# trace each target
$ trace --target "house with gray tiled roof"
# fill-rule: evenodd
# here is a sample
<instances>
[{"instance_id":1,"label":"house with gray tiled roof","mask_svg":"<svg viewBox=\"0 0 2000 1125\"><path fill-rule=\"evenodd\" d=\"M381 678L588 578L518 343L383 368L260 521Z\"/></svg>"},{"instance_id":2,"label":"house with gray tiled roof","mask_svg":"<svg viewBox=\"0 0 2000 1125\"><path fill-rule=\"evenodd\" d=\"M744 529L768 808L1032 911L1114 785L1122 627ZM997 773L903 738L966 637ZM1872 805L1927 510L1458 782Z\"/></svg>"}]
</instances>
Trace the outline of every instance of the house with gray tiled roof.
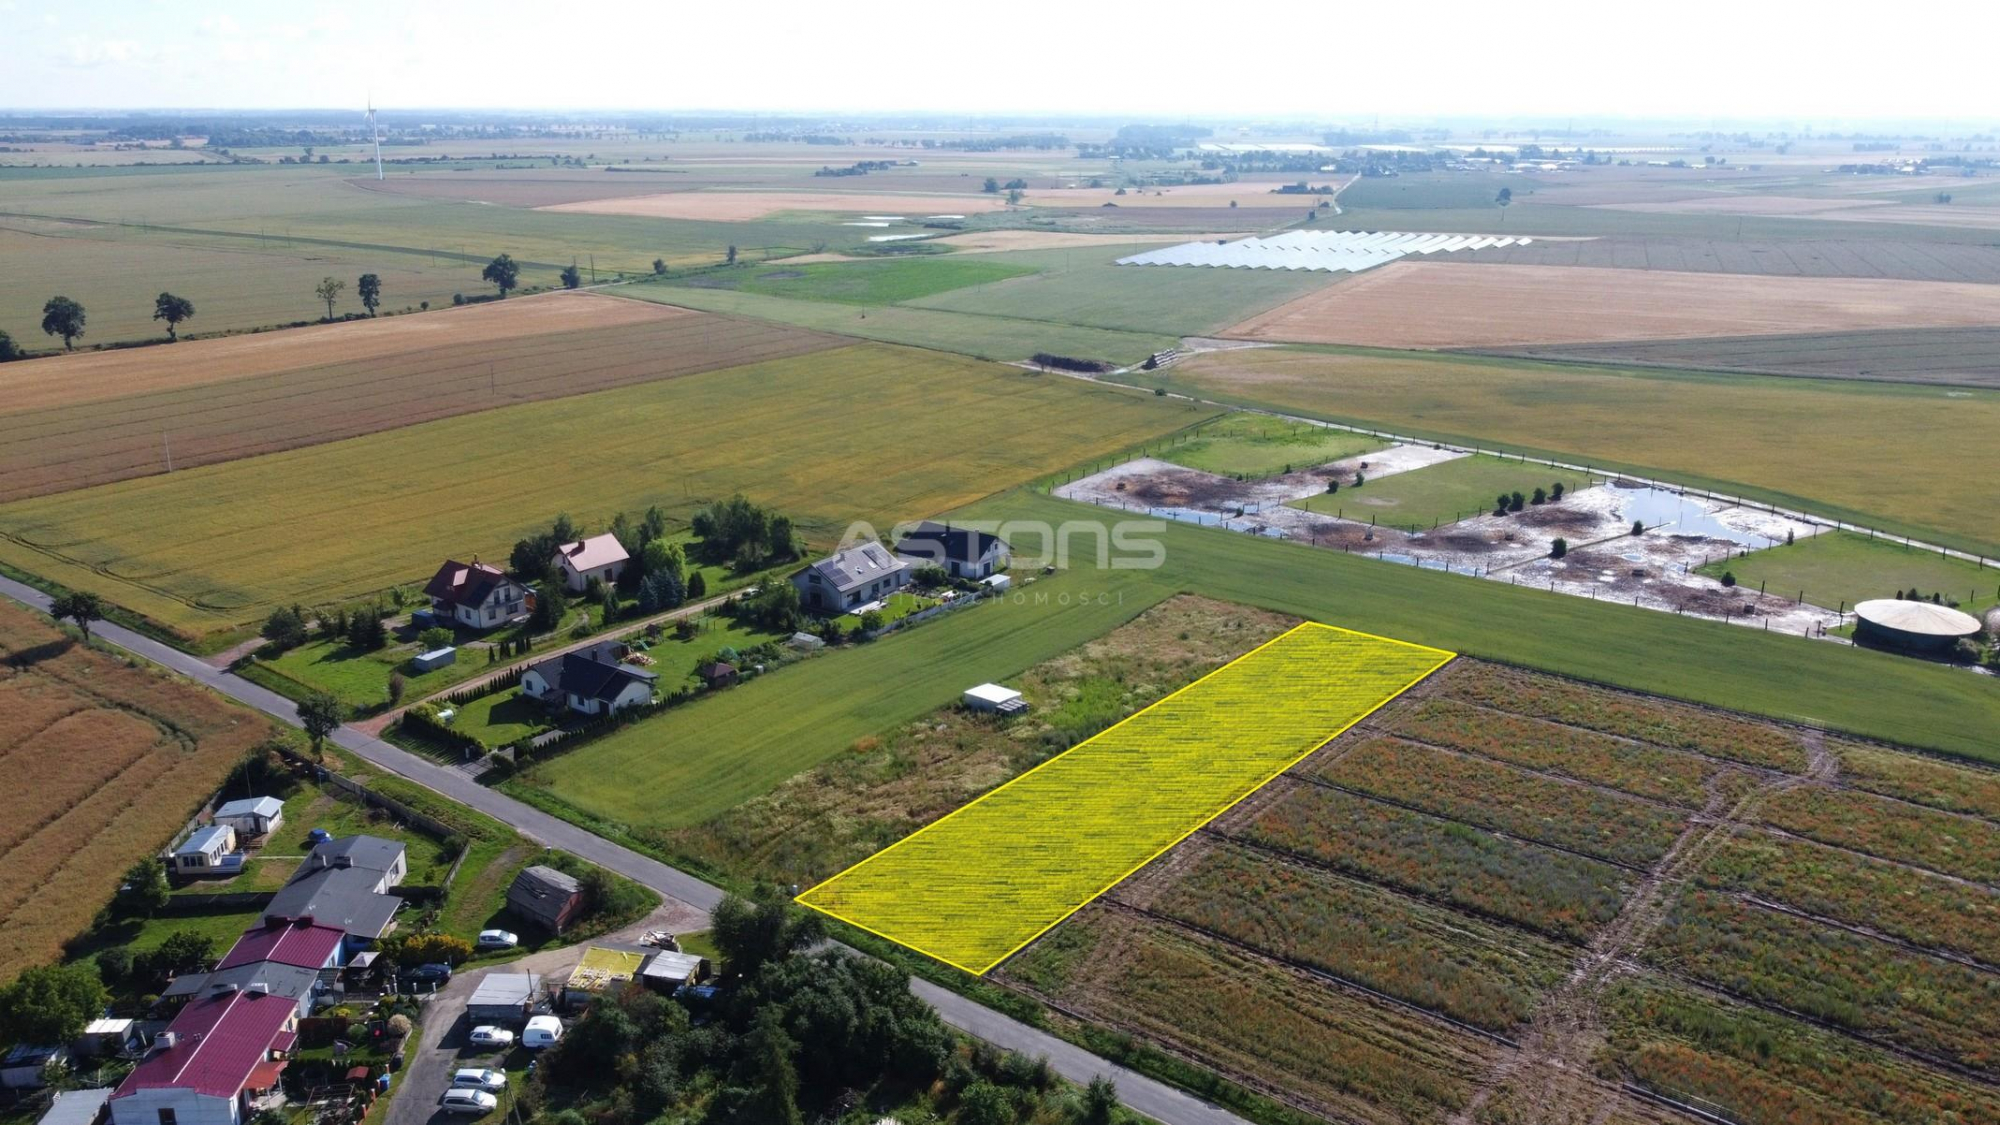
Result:
<instances>
[{"instance_id":1,"label":"house with gray tiled roof","mask_svg":"<svg viewBox=\"0 0 2000 1125\"><path fill-rule=\"evenodd\" d=\"M853 611L905 588L911 582L911 567L877 542L865 542L839 551L794 573L790 579L799 592L801 606L806 612L821 616L835 616Z\"/></svg>"}]
</instances>

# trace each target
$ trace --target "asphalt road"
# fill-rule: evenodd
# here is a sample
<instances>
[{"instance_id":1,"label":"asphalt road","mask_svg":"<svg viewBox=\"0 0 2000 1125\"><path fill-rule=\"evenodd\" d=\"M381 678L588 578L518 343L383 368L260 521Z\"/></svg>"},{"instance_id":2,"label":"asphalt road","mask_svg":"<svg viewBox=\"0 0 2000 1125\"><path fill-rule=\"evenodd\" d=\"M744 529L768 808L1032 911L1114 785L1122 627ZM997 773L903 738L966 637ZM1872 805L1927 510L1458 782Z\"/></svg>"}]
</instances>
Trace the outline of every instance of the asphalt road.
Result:
<instances>
[{"instance_id":1,"label":"asphalt road","mask_svg":"<svg viewBox=\"0 0 2000 1125\"><path fill-rule=\"evenodd\" d=\"M381 769L392 772L509 825L528 839L575 854L706 912L720 902L724 893L714 886L477 783L460 772L440 765L345 725L330 740ZM1046 1056L1060 1075L1081 1085L1100 1075L1111 1075L1126 1106L1168 1125L1249 1125L1244 1119L1168 1085L1110 1063L1048 1033L1035 1029L929 982L912 977L911 992L932 1005L947 1024L998 1047L1031 1056ZM92 636L172 670L291 725L298 726L295 702L153 639L109 622L93 623ZM51 599L32 587L0 576L0 594L45 613Z\"/></svg>"}]
</instances>

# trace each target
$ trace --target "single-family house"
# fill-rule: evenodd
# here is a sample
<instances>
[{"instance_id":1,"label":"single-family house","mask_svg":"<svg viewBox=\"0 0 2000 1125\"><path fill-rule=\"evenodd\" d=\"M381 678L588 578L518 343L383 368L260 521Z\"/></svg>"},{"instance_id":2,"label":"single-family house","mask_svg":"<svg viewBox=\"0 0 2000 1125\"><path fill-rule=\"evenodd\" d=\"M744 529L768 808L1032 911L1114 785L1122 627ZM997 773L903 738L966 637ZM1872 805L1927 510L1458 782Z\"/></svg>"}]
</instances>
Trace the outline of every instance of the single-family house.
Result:
<instances>
[{"instance_id":1,"label":"single-family house","mask_svg":"<svg viewBox=\"0 0 2000 1125\"><path fill-rule=\"evenodd\" d=\"M266 836L278 830L283 822L283 802L275 797L266 796L229 801L218 808L212 817L214 824L231 826L239 837L253 838Z\"/></svg>"},{"instance_id":2,"label":"single-family house","mask_svg":"<svg viewBox=\"0 0 2000 1125\"><path fill-rule=\"evenodd\" d=\"M617 641L606 641L535 663L521 677L522 693L550 705L585 715L607 714L654 700L659 675L643 668L621 662L626 647Z\"/></svg>"},{"instance_id":3,"label":"single-family house","mask_svg":"<svg viewBox=\"0 0 2000 1125\"><path fill-rule=\"evenodd\" d=\"M323 842L314 846L294 875L320 869L346 868L375 873L380 877L373 889L378 893L385 893L401 883L407 872L407 853L403 842L365 834L355 834Z\"/></svg>"},{"instance_id":4,"label":"single-family house","mask_svg":"<svg viewBox=\"0 0 2000 1125\"><path fill-rule=\"evenodd\" d=\"M217 964L217 972L265 963L295 966L316 972L337 968L344 963L343 930L324 924L309 916L288 918L267 916L259 924L246 930Z\"/></svg>"},{"instance_id":5,"label":"single-family house","mask_svg":"<svg viewBox=\"0 0 2000 1125\"><path fill-rule=\"evenodd\" d=\"M925 520L896 543L895 554L914 567L935 566L943 568L951 577L972 580L982 579L1006 568L1010 552L1009 545L997 535Z\"/></svg>"},{"instance_id":6,"label":"single-family house","mask_svg":"<svg viewBox=\"0 0 2000 1125\"><path fill-rule=\"evenodd\" d=\"M452 560L444 563L425 587L424 593L431 601L434 615L441 620L454 622L472 629L490 629L525 618L529 612L527 589L497 568L478 562L476 558L470 564Z\"/></svg>"},{"instance_id":7,"label":"single-family house","mask_svg":"<svg viewBox=\"0 0 2000 1125\"><path fill-rule=\"evenodd\" d=\"M466 1016L474 1025L486 1023L498 1024L521 1023L544 1009L541 976L531 972L515 973L488 972L480 981L466 1006Z\"/></svg>"},{"instance_id":8,"label":"single-family house","mask_svg":"<svg viewBox=\"0 0 2000 1125\"><path fill-rule=\"evenodd\" d=\"M608 533L559 546L555 561L562 573L566 588L573 592L583 592L593 578L608 584L616 581L629 562L630 556L615 535Z\"/></svg>"},{"instance_id":9,"label":"single-family house","mask_svg":"<svg viewBox=\"0 0 2000 1125\"><path fill-rule=\"evenodd\" d=\"M113 1091L111 1087L56 1092L49 1107L37 1121L36 1125L96 1125L104 1117L106 1104Z\"/></svg>"},{"instance_id":10,"label":"single-family house","mask_svg":"<svg viewBox=\"0 0 2000 1125\"><path fill-rule=\"evenodd\" d=\"M237 836L234 828L226 824L213 824L194 831L172 854L169 868L176 874L195 876L238 873L241 869L241 856L236 853Z\"/></svg>"},{"instance_id":11,"label":"single-family house","mask_svg":"<svg viewBox=\"0 0 2000 1125\"><path fill-rule=\"evenodd\" d=\"M155 1040L153 1049L118 1086L108 1101L112 1125L240 1125L255 1113L261 1101L276 1088L290 1051L296 1042L297 1006L291 999L253 990L220 990L190 1002Z\"/></svg>"},{"instance_id":12,"label":"single-family house","mask_svg":"<svg viewBox=\"0 0 2000 1125\"><path fill-rule=\"evenodd\" d=\"M517 874L506 895L507 907L517 916L554 934L560 934L574 919L582 904L581 885L577 879L552 867L536 864L527 867Z\"/></svg>"},{"instance_id":13,"label":"single-family house","mask_svg":"<svg viewBox=\"0 0 2000 1125\"><path fill-rule=\"evenodd\" d=\"M240 991L261 991L293 1001L301 1016L310 1014L314 998L329 973L323 970L275 961L256 961L202 973L184 973L174 978L160 994L162 1007L178 1007L201 997L220 993L232 989Z\"/></svg>"},{"instance_id":14,"label":"single-family house","mask_svg":"<svg viewBox=\"0 0 2000 1125\"><path fill-rule=\"evenodd\" d=\"M826 616L843 614L903 589L911 580L911 568L878 543L866 542L839 551L794 573L790 579L799 592L801 606L808 612Z\"/></svg>"},{"instance_id":15,"label":"single-family house","mask_svg":"<svg viewBox=\"0 0 2000 1125\"><path fill-rule=\"evenodd\" d=\"M377 890L383 874L350 867L333 867L302 871L277 892L265 909L265 917L285 920L311 918L316 924L338 928L346 936L345 951L351 953L373 943L387 932L403 900Z\"/></svg>"}]
</instances>

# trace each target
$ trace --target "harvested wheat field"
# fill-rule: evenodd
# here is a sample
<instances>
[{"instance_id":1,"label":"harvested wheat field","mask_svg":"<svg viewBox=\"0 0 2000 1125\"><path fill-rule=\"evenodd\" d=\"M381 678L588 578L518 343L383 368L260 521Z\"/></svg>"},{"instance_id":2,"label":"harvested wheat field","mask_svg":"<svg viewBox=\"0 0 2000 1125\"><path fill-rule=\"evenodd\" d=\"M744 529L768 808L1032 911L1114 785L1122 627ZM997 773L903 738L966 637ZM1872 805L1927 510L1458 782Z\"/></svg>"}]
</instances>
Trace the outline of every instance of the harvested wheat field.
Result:
<instances>
[{"instance_id":1,"label":"harvested wheat field","mask_svg":"<svg viewBox=\"0 0 2000 1125\"><path fill-rule=\"evenodd\" d=\"M415 314L209 339L143 348L65 354L24 362L8 367L8 397L0 409L9 412L45 408L259 376L316 365L361 361L451 345L516 339L556 332L595 330L697 315L677 308L585 294L556 293Z\"/></svg>"},{"instance_id":2,"label":"harvested wheat field","mask_svg":"<svg viewBox=\"0 0 2000 1125\"><path fill-rule=\"evenodd\" d=\"M1005 209L1005 200L995 195L902 195L889 193L734 192L685 191L627 197L578 201L537 208L549 211L708 221L737 222L757 220L781 211L827 211L919 217L931 214L967 214Z\"/></svg>"},{"instance_id":3,"label":"harvested wheat field","mask_svg":"<svg viewBox=\"0 0 2000 1125\"><path fill-rule=\"evenodd\" d=\"M0 830L0 982L59 955L63 943L85 929L132 863L162 847L248 753L276 733L269 722L198 687L75 644L37 613L0 601L0 770L11 792L10 816Z\"/></svg>"},{"instance_id":4,"label":"harvested wheat field","mask_svg":"<svg viewBox=\"0 0 2000 1125\"><path fill-rule=\"evenodd\" d=\"M1233 201L1238 207L1301 209L1313 207L1330 196L1275 192L1286 181L1281 178L1267 182L1249 181L1157 187L1129 188L1120 196L1115 188L1061 188L1028 190L1023 201L1032 206L1052 208L1096 208L1111 204L1118 208L1228 208ZM1342 177L1328 173L1307 177L1313 185L1342 186Z\"/></svg>"},{"instance_id":5,"label":"harvested wheat field","mask_svg":"<svg viewBox=\"0 0 2000 1125\"><path fill-rule=\"evenodd\" d=\"M1747 276L1608 268L1397 262L1317 291L1235 325L1221 334L1248 339L1403 348L1481 347L1755 335L1886 328L1971 327L2000 322L2000 286L1877 279Z\"/></svg>"},{"instance_id":6,"label":"harvested wheat field","mask_svg":"<svg viewBox=\"0 0 2000 1125\"><path fill-rule=\"evenodd\" d=\"M117 398L101 397L110 384L100 378L82 388L82 401L0 412L0 502L327 442L523 402L578 395L806 353L846 344L844 339L785 326L614 298L557 296L437 314L215 341L264 343L262 350L224 355L205 370L181 357L202 354L210 340L106 355L124 360L133 390ZM40 401L61 397L63 387L44 376L33 382ZM137 366L153 354L172 361L163 372ZM14 365L26 372L67 361L61 357ZM285 339L310 335L327 346L301 346ZM349 328L365 330L351 340L340 335Z\"/></svg>"}]
</instances>

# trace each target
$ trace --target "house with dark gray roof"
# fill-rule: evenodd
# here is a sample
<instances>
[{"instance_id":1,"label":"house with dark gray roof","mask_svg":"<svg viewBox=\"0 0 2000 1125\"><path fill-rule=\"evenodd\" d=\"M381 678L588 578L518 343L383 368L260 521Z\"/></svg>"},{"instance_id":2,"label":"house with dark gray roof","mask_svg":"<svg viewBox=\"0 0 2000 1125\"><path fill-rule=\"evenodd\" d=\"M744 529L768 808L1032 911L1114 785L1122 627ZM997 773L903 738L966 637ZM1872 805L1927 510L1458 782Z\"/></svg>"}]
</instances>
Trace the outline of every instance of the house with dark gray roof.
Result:
<instances>
[{"instance_id":1,"label":"house with dark gray roof","mask_svg":"<svg viewBox=\"0 0 2000 1125\"><path fill-rule=\"evenodd\" d=\"M858 610L906 587L911 579L911 567L878 543L866 542L839 551L794 573L790 579L798 591L802 609L821 616L834 616Z\"/></svg>"},{"instance_id":2,"label":"house with dark gray roof","mask_svg":"<svg viewBox=\"0 0 2000 1125\"><path fill-rule=\"evenodd\" d=\"M508 909L524 920L555 934L560 934L582 908L581 885L577 879L552 867L537 864L524 868L510 885L506 898Z\"/></svg>"},{"instance_id":3,"label":"house with dark gray roof","mask_svg":"<svg viewBox=\"0 0 2000 1125\"><path fill-rule=\"evenodd\" d=\"M363 834L356 834L323 842L313 847L295 874L330 868L346 868L375 873L380 876L374 888L377 893L385 893L391 888L401 883L407 872L407 855L405 845L399 841Z\"/></svg>"},{"instance_id":4,"label":"house with dark gray roof","mask_svg":"<svg viewBox=\"0 0 2000 1125\"><path fill-rule=\"evenodd\" d=\"M233 989L237 991L259 991L288 998L296 1003L300 1015L309 1014L315 989L325 974L320 970L273 961L256 961L203 973L187 973L177 976L160 994L162 1003L179 1004L204 996L221 994Z\"/></svg>"},{"instance_id":5,"label":"house with dark gray roof","mask_svg":"<svg viewBox=\"0 0 2000 1125\"><path fill-rule=\"evenodd\" d=\"M939 566L953 577L974 580L985 578L1006 567L1010 549L1007 543L997 535L932 521L925 521L898 540L895 550L896 555L914 567Z\"/></svg>"},{"instance_id":6,"label":"house with dark gray roof","mask_svg":"<svg viewBox=\"0 0 2000 1125\"><path fill-rule=\"evenodd\" d=\"M471 564L447 560L427 584L423 592L431 601L434 613L444 619L475 629L489 629L525 618L528 613L528 590L497 568L479 562L475 559Z\"/></svg>"},{"instance_id":7,"label":"house with dark gray roof","mask_svg":"<svg viewBox=\"0 0 2000 1125\"><path fill-rule=\"evenodd\" d=\"M582 715L606 714L653 701L657 686L658 674L622 661L627 649L620 641L604 641L584 648L555 656L532 665L520 678L523 694Z\"/></svg>"},{"instance_id":8,"label":"house with dark gray roof","mask_svg":"<svg viewBox=\"0 0 2000 1125\"><path fill-rule=\"evenodd\" d=\"M338 928L345 933L350 948L368 945L387 932L402 899L376 891L381 873L354 868L339 867L303 871L276 894L265 909L265 918L309 918L320 925Z\"/></svg>"}]
</instances>

